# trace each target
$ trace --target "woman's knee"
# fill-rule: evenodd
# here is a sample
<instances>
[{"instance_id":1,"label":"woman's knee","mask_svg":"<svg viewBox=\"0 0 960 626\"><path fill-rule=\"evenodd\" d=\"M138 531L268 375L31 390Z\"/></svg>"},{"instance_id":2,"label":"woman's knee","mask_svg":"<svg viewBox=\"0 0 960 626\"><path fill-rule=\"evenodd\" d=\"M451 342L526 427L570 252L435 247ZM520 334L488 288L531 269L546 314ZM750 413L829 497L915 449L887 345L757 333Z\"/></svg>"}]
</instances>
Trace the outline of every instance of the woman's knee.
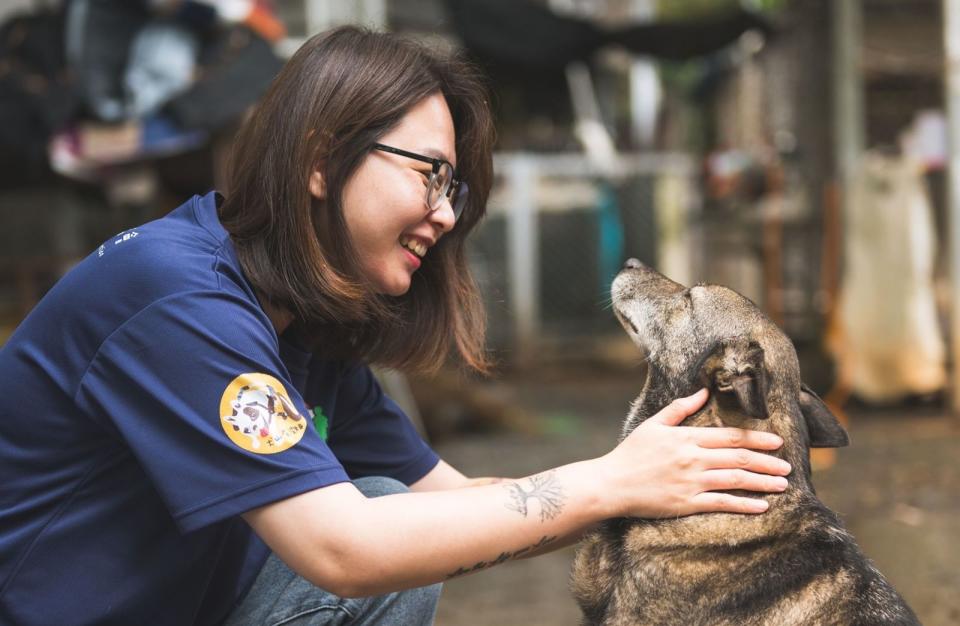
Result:
<instances>
[{"instance_id":1,"label":"woman's knee","mask_svg":"<svg viewBox=\"0 0 960 626\"><path fill-rule=\"evenodd\" d=\"M350 623L360 626L384 625L425 626L433 624L442 589L442 583L435 584L374 597L346 600L345 605L355 617L355 621Z\"/></svg>"},{"instance_id":2,"label":"woman's knee","mask_svg":"<svg viewBox=\"0 0 960 626\"><path fill-rule=\"evenodd\" d=\"M382 476L361 477L352 481L359 491L369 498L395 494L409 492L409 488L401 482L392 478Z\"/></svg>"}]
</instances>

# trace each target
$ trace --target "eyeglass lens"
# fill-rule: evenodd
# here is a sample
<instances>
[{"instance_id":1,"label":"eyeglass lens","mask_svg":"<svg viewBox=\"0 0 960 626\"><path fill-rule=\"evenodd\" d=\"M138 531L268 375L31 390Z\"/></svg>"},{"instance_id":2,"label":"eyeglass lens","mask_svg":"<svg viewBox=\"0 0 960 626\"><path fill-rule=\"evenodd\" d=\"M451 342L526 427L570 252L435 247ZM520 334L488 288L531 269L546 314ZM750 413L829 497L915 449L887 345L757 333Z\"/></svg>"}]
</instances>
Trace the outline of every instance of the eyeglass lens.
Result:
<instances>
[{"instance_id":1,"label":"eyeglass lens","mask_svg":"<svg viewBox=\"0 0 960 626\"><path fill-rule=\"evenodd\" d=\"M468 186L465 181L461 181L457 189L455 198L453 199L452 204L455 220L459 220L466 206L468 195Z\"/></svg>"},{"instance_id":2,"label":"eyeglass lens","mask_svg":"<svg viewBox=\"0 0 960 626\"><path fill-rule=\"evenodd\" d=\"M452 180L452 168L443 162L436 173L431 175L428 191L428 205L431 210L437 210L442 203L444 197L449 190Z\"/></svg>"},{"instance_id":3,"label":"eyeglass lens","mask_svg":"<svg viewBox=\"0 0 960 626\"><path fill-rule=\"evenodd\" d=\"M453 180L453 167L446 163L441 164L437 173L431 176L430 182L427 193L427 203L430 210L437 210L442 204L444 197L448 196ZM466 184L461 182L456 191L456 196L449 199L455 220L459 218L466 203Z\"/></svg>"},{"instance_id":4,"label":"eyeglass lens","mask_svg":"<svg viewBox=\"0 0 960 626\"><path fill-rule=\"evenodd\" d=\"M439 209L444 199L450 192L453 181L453 167L446 163L442 163L437 173L432 175L427 190L427 204L431 212ZM459 219L466 205L468 190L467 184L462 181L458 184L454 197L449 198L455 221Z\"/></svg>"}]
</instances>

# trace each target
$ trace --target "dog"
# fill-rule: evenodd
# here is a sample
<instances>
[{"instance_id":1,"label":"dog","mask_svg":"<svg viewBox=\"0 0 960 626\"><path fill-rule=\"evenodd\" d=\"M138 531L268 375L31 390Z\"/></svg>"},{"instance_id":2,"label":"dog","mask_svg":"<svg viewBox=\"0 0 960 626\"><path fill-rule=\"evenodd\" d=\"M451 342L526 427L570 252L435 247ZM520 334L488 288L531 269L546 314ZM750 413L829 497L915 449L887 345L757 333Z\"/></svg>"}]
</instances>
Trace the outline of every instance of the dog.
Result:
<instances>
[{"instance_id":1,"label":"dog","mask_svg":"<svg viewBox=\"0 0 960 626\"><path fill-rule=\"evenodd\" d=\"M809 447L841 447L848 444L847 434L824 403L800 381L798 360L792 342L752 302L726 287L701 284L688 289L631 258L611 285L614 312L626 331L647 356L648 370L645 383L625 421L622 437L678 397L687 396L706 386L711 393L706 405L682 423L691 426L727 426L773 432L784 439L782 448L772 453L793 466L785 493L765 494L736 491L730 493L764 498L770 503L767 512L757 515L714 513L667 519L608 519L585 536L574 559L571 588L584 616L584 626L694 625L752 626L757 625L914 625L920 622L899 594L868 561L836 515L816 497L811 481Z\"/></svg>"}]
</instances>

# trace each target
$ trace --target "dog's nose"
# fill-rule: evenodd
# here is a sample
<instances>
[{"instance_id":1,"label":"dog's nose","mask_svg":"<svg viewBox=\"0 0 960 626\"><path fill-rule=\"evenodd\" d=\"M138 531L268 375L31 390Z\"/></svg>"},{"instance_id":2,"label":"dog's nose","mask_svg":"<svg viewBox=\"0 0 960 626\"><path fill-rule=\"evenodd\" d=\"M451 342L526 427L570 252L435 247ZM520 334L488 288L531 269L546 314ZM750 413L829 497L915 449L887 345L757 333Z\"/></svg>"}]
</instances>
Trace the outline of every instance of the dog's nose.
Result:
<instances>
[{"instance_id":1,"label":"dog's nose","mask_svg":"<svg viewBox=\"0 0 960 626\"><path fill-rule=\"evenodd\" d=\"M636 258L630 258L625 261L624 268L629 269L639 269L645 266L644 264Z\"/></svg>"}]
</instances>

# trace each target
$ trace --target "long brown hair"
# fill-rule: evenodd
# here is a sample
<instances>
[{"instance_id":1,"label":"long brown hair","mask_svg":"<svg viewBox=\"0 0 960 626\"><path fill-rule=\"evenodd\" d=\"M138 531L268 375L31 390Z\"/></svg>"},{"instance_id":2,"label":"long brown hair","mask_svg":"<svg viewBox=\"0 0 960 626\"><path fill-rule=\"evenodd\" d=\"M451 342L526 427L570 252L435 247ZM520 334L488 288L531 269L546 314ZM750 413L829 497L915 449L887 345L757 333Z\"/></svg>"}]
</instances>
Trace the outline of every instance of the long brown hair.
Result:
<instances>
[{"instance_id":1,"label":"long brown hair","mask_svg":"<svg viewBox=\"0 0 960 626\"><path fill-rule=\"evenodd\" d=\"M256 109L238 133L229 164L226 199L220 209L220 219L232 239L245 274L261 297L293 314L299 330L321 354L337 358L354 358L391 367L430 370L442 363L454 347L468 366L484 372L489 365L484 352L485 314L467 264L464 239L483 216L492 178L493 127L487 91L477 70L456 55L442 55L395 34L375 32L350 26L322 33L308 40L285 65ZM378 295L363 277L358 258L348 235L341 207L343 187L380 137L396 126L411 107L436 92L443 95L454 120L459 175L471 189L467 206L453 229L438 241L402 297ZM308 180L314 169L322 172L327 198L319 202L309 193Z\"/></svg>"}]
</instances>

